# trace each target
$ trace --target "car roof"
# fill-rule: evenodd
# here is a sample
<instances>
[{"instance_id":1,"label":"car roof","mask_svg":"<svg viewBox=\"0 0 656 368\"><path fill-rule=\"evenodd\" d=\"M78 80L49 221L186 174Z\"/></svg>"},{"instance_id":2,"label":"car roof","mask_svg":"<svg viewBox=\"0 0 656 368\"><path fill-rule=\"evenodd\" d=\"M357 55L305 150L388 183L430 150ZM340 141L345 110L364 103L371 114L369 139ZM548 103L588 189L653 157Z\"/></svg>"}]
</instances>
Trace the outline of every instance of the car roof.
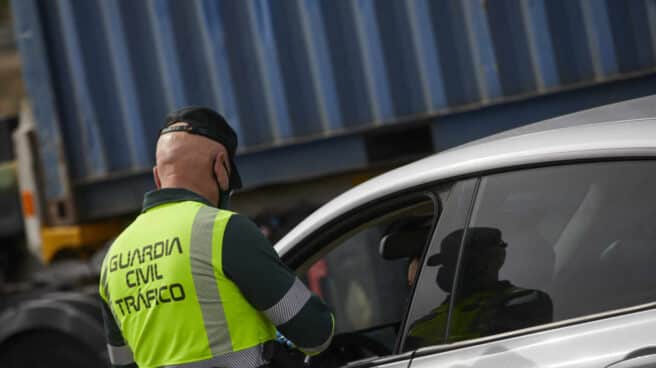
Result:
<instances>
[{"instance_id":1,"label":"car roof","mask_svg":"<svg viewBox=\"0 0 656 368\"><path fill-rule=\"evenodd\" d=\"M471 145L484 143L490 141L507 137L539 132L596 123L635 120L649 118L656 118L656 95L654 95L607 105L564 115L554 118L512 129L461 145L454 148L461 148Z\"/></svg>"},{"instance_id":2,"label":"car roof","mask_svg":"<svg viewBox=\"0 0 656 368\"><path fill-rule=\"evenodd\" d=\"M276 249L282 256L298 242L328 222L364 204L403 190L450 178L470 175L481 172L519 166L580 159L612 158L632 156L656 156L656 95L566 115L501 133L429 156L371 179L343 193L320 208L299 224L276 244Z\"/></svg>"}]
</instances>

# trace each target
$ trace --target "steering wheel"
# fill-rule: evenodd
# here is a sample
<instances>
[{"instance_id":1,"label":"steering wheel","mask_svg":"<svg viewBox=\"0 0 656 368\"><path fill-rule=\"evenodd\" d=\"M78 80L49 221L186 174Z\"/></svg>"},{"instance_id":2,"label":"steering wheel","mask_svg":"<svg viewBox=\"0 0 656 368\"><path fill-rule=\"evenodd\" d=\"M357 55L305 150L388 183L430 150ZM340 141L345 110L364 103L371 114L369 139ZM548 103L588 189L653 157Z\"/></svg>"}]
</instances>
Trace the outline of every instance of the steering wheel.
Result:
<instances>
[{"instance_id":1,"label":"steering wheel","mask_svg":"<svg viewBox=\"0 0 656 368\"><path fill-rule=\"evenodd\" d=\"M320 354L310 359L310 367L315 368L333 368L343 366L350 362L370 357L390 355L392 353L390 349L378 341L365 335L354 333L344 333L334 337L329 348Z\"/></svg>"}]
</instances>

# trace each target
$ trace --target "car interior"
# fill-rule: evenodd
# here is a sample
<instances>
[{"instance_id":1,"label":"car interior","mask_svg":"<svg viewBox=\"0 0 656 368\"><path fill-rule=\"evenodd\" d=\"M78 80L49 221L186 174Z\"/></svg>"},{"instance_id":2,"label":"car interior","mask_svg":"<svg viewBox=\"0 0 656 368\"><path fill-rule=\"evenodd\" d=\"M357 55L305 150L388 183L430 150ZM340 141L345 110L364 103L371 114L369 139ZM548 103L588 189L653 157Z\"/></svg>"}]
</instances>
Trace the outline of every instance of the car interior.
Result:
<instances>
[{"instance_id":1,"label":"car interior","mask_svg":"<svg viewBox=\"0 0 656 368\"><path fill-rule=\"evenodd\" d=\"M336 332L330 347L317 357L312 358L311 366L324 368L341 366L350 362L372 359L392 354L395 350L402 321L408 306L411 288L408 284L408 268L411 254L421 253L428 241L428 236L435 218L435 201L425 196L420 202L414 201L393 209L386 208L381 212L376 210L365 220L345 231L332 240L327 242L297 270L311 290L322 297L334 309L336 320Z\"/></svg>"},{"instance_id":2,"label":"car interior","mask_svg":"<svg viewBox=\"0 0 656 368\"><path fill-rule=\"evenodd\" d=\"M506 262L500 272L501 278L510 280L519 286L543 291L553 300L553 322L609 311L648 302L656 286L650 270L656 251L652 245L656 236L652 221L656 212L649 198L653 190L648 178L652 172L653 163L646 161L612 162L557 166L508 173L490 177L489 182L484 182L473 226L487 226L500 228L508 245Z\"/></svg>"}]
</instances>

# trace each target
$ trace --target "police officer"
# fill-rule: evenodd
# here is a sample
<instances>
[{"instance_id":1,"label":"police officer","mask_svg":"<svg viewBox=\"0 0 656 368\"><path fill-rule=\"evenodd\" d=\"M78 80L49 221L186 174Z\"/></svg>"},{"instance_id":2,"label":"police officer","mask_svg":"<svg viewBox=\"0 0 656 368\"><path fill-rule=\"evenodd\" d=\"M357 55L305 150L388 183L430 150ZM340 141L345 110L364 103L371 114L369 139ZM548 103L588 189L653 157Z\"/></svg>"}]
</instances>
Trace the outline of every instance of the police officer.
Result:
<instances>
[{"instance_id":1,"label":"police officer","mask_svg":"<svg viewBox=\"0 0 656 368\"><path fill-rule=\"evenodd\" d=\"M141 214L113 243L103 262L100 286L110 361L114 367L134 366L145 367L206 367L251 368L269 366L272 356L270 347L278 332L290 339L301 351L309 355L317 354L329 345L334 329L334 317L327 306L281 263L275 251L253 223L245 217L227 210L230 191L241 187L241 180L233 161L237 145L237 136L221 115L205 107L187 107L169 114L157 142L156 165L153 170L157 190L146 193Z\"/></svg>"}]
</instances>

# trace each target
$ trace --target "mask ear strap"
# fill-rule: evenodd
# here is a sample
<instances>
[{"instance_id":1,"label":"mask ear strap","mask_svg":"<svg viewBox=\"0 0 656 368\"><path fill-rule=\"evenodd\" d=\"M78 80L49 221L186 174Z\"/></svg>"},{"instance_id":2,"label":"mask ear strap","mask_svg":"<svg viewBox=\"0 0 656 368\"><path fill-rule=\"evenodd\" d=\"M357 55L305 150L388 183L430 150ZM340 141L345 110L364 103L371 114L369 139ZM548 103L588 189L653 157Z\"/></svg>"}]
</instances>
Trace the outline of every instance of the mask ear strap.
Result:
<instances>
[{"instance_id":1,"label":"mask ear strap","mask_svg":"<svg viewBox=\"0 0 656 368\"><path fill-rule=\"evenodd\" d=\"M211 168L212 167L211 173L214 180L217 186L217 191L218 196L217 197L218 202L216 205L218 209L221 203L221 201L222 193L219 180L215 172L214 168L216 164L216 157L215 157L212 162Z\"/></svg>"},{"instance_id":2,"label":"mask ear strap","mask_svg":"<svg viewBox=\"0 0 656 368\"><path fill-rule=\"evenodd\" d=\"M215 173L212 168L212 173L214 179L217 184L218 198L219 203L217 203L217 208L228 209L230 196L231 196L231 191L229 187L228 190L224 191L221 189L219 180ZM221 163L229 177L230 171L226 165L225 161ZM213 169L216 165L216 156L211 164Z\"/></svg>"}]
</instances>

